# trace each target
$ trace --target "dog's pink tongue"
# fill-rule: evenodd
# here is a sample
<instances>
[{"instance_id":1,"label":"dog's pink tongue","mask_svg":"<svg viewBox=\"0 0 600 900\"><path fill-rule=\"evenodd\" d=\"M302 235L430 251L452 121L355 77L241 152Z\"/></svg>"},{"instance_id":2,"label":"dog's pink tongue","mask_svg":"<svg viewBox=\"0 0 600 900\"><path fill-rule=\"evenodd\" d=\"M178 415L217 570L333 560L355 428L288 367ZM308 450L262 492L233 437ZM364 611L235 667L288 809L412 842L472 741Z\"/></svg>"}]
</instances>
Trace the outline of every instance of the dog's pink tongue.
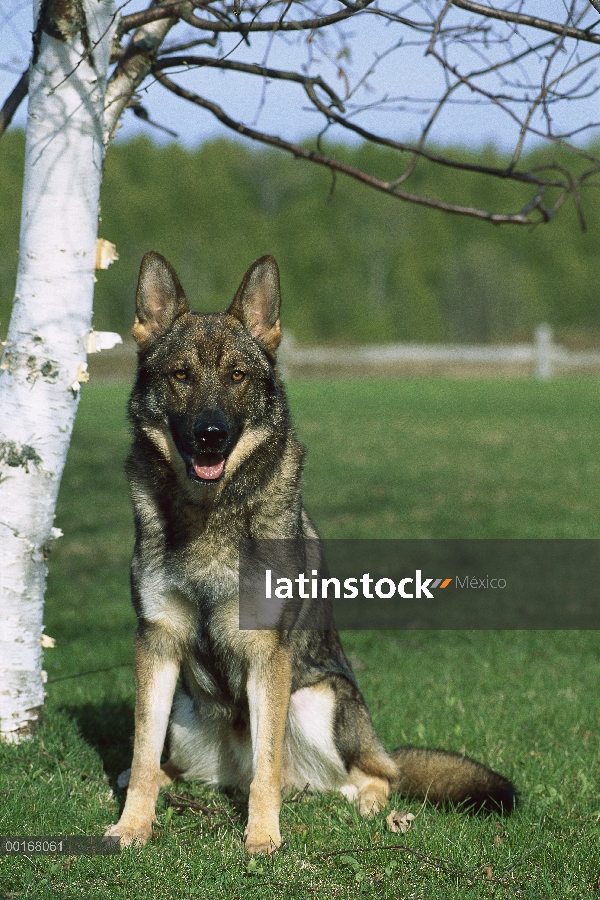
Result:
<instances>
[{"instance_id":1,"label":"dog's pink tongue","mask_svg":"<svg viewBox=\"0 0 600 900\"><path fill-rule=\"evenodd\" d=\"M225 460L221 459L214 463L210 462L203 456L193 457L193 467L197 476L205 480L215 480L219 478L223 472Z\"/></svg>"}]
</instances>

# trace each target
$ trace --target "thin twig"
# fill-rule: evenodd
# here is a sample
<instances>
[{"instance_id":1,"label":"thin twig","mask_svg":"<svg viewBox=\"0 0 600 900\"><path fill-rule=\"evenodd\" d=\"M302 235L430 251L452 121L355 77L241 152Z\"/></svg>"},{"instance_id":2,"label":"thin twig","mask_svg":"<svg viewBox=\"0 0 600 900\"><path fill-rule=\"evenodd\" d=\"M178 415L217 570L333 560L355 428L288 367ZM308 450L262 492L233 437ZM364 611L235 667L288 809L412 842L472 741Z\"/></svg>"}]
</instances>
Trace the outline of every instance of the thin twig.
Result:
<instances>
[{"instance_id":1,"label":"thin twig","mask_svg":"<svg viewBox=\"0 0 600 900\"><path fill-rule=\"evenodd\" d=\"M310 787L310 781L305 784L304 788L291 798L285 802L286 804L299 803L303 800L308 791Z\"/></svg>"},{"instance_id":2,"label":"thin twig","mask_svg":"<svg viewBox=\"0 0 600 900\"><path fill-rule=\"evenodd\" d=\"M122 664L116 664L107 667L75 674L63 676L56 678L49 679L46 683L48 684L52 684L66 680L69 680L94 674L106 672L119 668L132 668L134 663L124 663Z\"/></svg>"},{"instance_id":3,"label":"thin twig","mask_svg":"<svg viewBox=\"0 0 600 900\"><path fill-rule=\"evenodd\" d=\"M403 844L388 845L386 844L367 847L349 848L333 851L325 854L317 853L319 858L326 859L331 857L345 854L374 852L384 850L401 850L428 864L433 865L450 875L456 876L466 880L471 884L480 884L480 870L473 874L461 870L439 857L430 856ZM495 877L485 883L491 885L495 884L509 887L514 894L523 894L530 897L536 896L524 888L518 888L512 883L502 878ZM517 866L513 866L508 872L512 871ZM545 845L541 843L540 847Z\"/></svg>"},{"instance_id":4,"label":"thin twig","mask_svg":"<svg viewBox=\"0 0 600 900\"><path fill-rule=\"evenodd\" d=\"M164 795L168 803L175 808L183 809L187 808L201 812L206 815L208 819L209 827L211 826L212 816L217 813L223 813L235 831L240 832L239 826L224 807L209 807L183 795L168 793Z\"/></svg>"},{"instance_id":5,"label":"thin twig","mask_svg":"<svg viewBox=\"0 0 600 900\"><path fill-rule=\"evenodd\" d=\"M427 855L406 845L400 844L393 845L380 845L368 847L348 848L334 851L324 854L317 854L324 859L343 854L358 853L365 853L383 850L400 850L414 856L423 862L435 865L446 873L462 877L474 884L474 878L467 873L449 864L444 860L437 857Z\"/></svg>"},{"instance_id":6,"label":"thin twig","mask_svg":"<svg viewBox=\"0 0 600 900\"><path fill-rule=\"evenodd\" d=\"M284 80L295 82L304 86L309 85L317 86L327 93L334 105L340 110L344 110L343 103L330 86L319 76L310 77L294 71L281 70L256 64L249 64L227 59L192 55L171 57L161 57L153 66L151 70L155 73L164 69L179 66L186 68L193 67L212 67L237 71L257 75L264 78Z\"/></svg>"}]
</instances>

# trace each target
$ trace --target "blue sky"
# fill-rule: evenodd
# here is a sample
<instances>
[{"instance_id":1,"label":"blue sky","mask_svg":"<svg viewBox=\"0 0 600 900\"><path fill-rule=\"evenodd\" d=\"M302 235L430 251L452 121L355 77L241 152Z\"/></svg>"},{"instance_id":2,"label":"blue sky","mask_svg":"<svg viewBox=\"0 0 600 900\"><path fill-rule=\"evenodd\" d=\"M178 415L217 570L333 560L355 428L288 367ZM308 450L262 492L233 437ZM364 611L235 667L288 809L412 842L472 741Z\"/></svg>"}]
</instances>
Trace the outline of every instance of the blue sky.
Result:
<instances>
[{"instance_id":1,"label":"blue sky","mask_svg":"<svg viewBox=\"0 0 600 900\"><path fill-rule=\"evenodd\" d=\"M210 68L199 72L178 74L173 77L223 105L229 114L263 130L295 140L314 135L322 126L322 118L307 109L308 103L301 86L275 82L265 85L261 79L236 73L222 73ZM438 95L443 82L439 65L430 57L425 57L424 46L406 46L379 63L377 70L368 80L368 87L355 96L363 104L385 95L393 99L385 109L361 113L360 123L397 140L414 139L427 119L431 99ZM376 55L389 44L392 31L382 20L363 16L360 21L352 21L344 26L341 38L334 38L327 48L314 43L311 49L332 86L343 95L346 80L336 72L341 63L353 84L371 64ZM506 150L514 144L516 131L508 116L464 90L461 102L447 107L436 123L432 136L436 142L460 144L477 147L491 142ZM226 130L209 113L171 95L158 85L150 84L141 92L141 99L153 119L177 133L186 145L193 146L208 138L231 133ZM31 3L24 0L0 0L0 101L7 96L27 61L29 53L32 12ZM300 43L274 41L269 49L267 36L255 35L251 47L241 46L235 52L235 58L290 70L306 59L307 47L303 39ZM555 108L555 128L576 128L600 116L596 96L577 103L563 103ZM144 130L158 140L165 139L163 133L148 127L128 111L123 118L120 139ZM546 0L543 4L529 0L530 11L560 20L564 6L563 0ZM542 52L536 61L520 72L522 79L534 83L546 60ZM455 62L463 63L467 51L458 43L453 49ZM19 125L25 124L26 108L25 102L14 120ZM132 0L126 5L125 13L147 4ZM229 52L240 40L232 35L224 48ZM403 98L409 94L420 101L409 106ZM543 40L543 34L531 30L532 39ZM192 53L211 53L210 48L199 47ZM331 138L342 139L340 130L331 132ZM598 128L586 133L586 138L598 133ZM344 47L350 50L350 61L346 57ZM339 62L335 59L341 50L343 59Z\"/></svg>"}]
</instances>

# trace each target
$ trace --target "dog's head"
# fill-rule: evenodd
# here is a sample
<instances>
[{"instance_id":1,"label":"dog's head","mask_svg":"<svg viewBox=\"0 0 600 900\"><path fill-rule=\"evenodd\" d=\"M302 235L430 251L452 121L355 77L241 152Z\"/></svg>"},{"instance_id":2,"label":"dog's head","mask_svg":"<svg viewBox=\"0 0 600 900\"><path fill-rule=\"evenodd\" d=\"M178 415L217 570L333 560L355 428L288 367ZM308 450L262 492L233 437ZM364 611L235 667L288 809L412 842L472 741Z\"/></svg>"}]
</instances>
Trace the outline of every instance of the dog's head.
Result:
<instances>
[{"instance_id":1,"label":"dog's head","mask_svg":"<svg viewBox=\"0 0 600 900\"><path fill-rule=\"evenodd\" d=\"M136 313L133 335L140 349L138 379L131 406L133 420L142 418L147 432L159 430L162 435L171 438L184 463L189 480L205 484L220 482L264 438L265 422L273 425L286 411L281 388L275 372L275 354L281 338L279 270L273 257L266 255L250 266L227 312L205 315L191 312L179 279L170 264L159 253L151 252L143 256L136 298Z\"/></svg>"}]
</instances>

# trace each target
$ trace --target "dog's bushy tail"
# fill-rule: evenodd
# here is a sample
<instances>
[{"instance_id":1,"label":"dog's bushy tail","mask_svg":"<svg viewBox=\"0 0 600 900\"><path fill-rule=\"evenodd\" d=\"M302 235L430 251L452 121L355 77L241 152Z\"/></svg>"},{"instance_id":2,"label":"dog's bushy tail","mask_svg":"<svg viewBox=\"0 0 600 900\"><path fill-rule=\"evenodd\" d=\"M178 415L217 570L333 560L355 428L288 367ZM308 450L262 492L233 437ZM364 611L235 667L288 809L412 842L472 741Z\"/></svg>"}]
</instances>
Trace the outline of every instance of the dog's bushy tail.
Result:
<instances>
[{"instance_id":1,"label":"dog's bushy tail","mask_svg":"<svg viewBox=\"0 0 600 900\"><path fill-rule=\"evenodd\" d=\"M431 750L407 746L392 751L390 755L398 769L398 779L391 787L407 796L428 800L437 805L451 804L462 805L474 811L490 811L510 813L517 805L518 797L514 786L508 779L466 756L441 750Z\"/></svg>"}]
</instances>

